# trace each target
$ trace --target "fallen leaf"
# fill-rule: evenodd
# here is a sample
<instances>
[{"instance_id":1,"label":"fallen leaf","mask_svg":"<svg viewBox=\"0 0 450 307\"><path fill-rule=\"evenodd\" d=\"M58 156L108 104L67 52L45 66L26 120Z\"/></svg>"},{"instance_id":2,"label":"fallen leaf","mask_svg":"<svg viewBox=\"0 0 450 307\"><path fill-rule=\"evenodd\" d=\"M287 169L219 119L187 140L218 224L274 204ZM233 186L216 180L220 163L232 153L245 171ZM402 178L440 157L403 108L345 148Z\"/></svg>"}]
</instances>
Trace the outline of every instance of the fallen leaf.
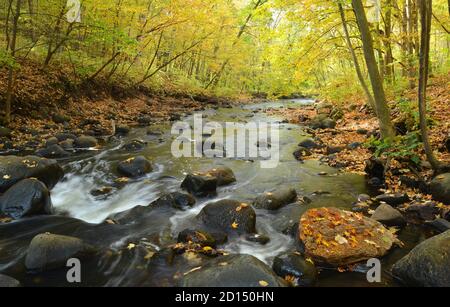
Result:
<instances>
[{"instance_id":1,"label":"fallen leaf","mask_svg":"<svg viewBox=\"0 0 450 307\"><path fill-rule=\"evenodd\" d=\"M238 229L239 225L237 222L235 222L231 225L233 229Z\"/></svg>"},{"instance_id":2,"label":"fallen leaf","mask_svg":"<svg viewBox=\"0 0 450 307\"><path fill-rule=\"evenodd\" d=\"M267 281L261 280L260 282L259 280L259 284L263 287L265 287L269 286L269 283Z\"/></svg>"}]
</instances>

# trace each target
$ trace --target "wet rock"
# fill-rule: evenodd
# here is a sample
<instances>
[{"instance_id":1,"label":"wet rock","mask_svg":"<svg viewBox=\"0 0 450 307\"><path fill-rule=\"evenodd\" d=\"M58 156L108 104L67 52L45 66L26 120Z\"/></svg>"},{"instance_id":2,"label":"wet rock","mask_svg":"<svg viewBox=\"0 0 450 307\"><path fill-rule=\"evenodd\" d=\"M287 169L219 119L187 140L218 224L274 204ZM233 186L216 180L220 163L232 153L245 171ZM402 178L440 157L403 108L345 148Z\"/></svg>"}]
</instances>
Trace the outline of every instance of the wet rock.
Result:
<instances>
[{"instance_id":1,"label":"wet rock","mask_svg":"<svg viewBox=\"0 0 450 307\"><path fill-rule=\"evenodd\" d=\"M403 226L406 224L406 220L400 212L389 205L387 204L381 204L375 211L371 218L389 227L394 226Z\"/></svg>"},{"instance_id":2,"label":"wet rock","mask_svg":"<svg viewBox=\"0 0 450 307\"><path fill-rule=\"evenodd\" d=\"M293 154L297 161L303 161L303 157L311 156L312 154L312 152L308 149L301 147L299 147Z\"/></svg>"},{"instance_id":3,"label":"wet rock","mask_svg":"<svg viewBox=\"0 0 450 307\"><path fill-rule=\"evenodd\" d=\"M295 189L291 188L282 188L273 192L269 192L265 193L257 198L253 203L254 207L260 209L273 210L277 210L286 205L293 203L297 200L297 193Z\"/></svg>"},{"instance_id":4,"label":"wet rock","mask_svg":"<svg viewBox=\"0 0 450 307\"><path fill-rule=\"evenodd\" d=\"M85 243L80 239L73 237L57 235L47 233L45 234L41 234L34 237L30 244L26 254L25 263L27 270L34 272L41 272L59 268L65 267L68 260L72 258L84 259L95 253L95 249L91 246Z\"/></svg>"},{"instance_id":5,"label":"wet rock","mask_svg":"<svg viewBox=\"0 0 450 307\"><path fill-rule=\"evenodd\" d=\"M63 158L70 156L71 155L60 146L56 144L55 145L47 146L46 148L42 148L38 150L35 152L36 156L52 159L56 159Z\"/></svg>"},{"instance_id":6,"label":"wet rock","mask_svg":"<svg viewBox=\"0 0 450 307\"><path fill-rule=\"evenodd\" d=\"M77 136L71 133L63 132L65 133L59 133L55 135L59 142L62 142L70 139L73 140L77 139Z\"/></svg>"},{"instance_id":7,"label":"wet rock","mask_svg":"<svg viewBox=\"0 0 450 307\"><path fill-rule=\"evenodd\" d=\"M12 130L8 128L1 126L0 127L0 137L10 138L11 136Z\"/></svg>"},{"instance_id":8,"label":"wet rock","mask_svg":"<svg viewBox=\"0 0 450 307\"><path fill-rule=\"evenodd\" d=\"M305 260L300 254L296 253L287 253L279 256L274 259L273 267L272 267L276 274L284 279L288 277L294 277L294 284L297 286L304 286L306 287L313 286L317 280L318 274L317 270L313 264Z\"/></svg>"},{"instance_id":9,"label":"wet rock","mask_svg":"<svg viewBox=\"0 0 450 307\"><path fill-rule=\"evenodd\" d=\"M247 204L232 200L224 200L209 204L201 211L197 217L204 225L212 229L224 232L228 234L235 234L239 235L241 234L256 233L256 214L252 207Z\"/></svg>"},{"instance_id":10,"label":"wet rock","mask_svg":"<svg viewBox=\"0 0 450 307\"><path fill-rule=\"evenodd\" d=\"M352 143L348 145L347 144L347 149L351 150L355 150L361 147L362 145L362 144L358 142L353 142L355 143Z\"/></svg>"},{"instance_id":11,"label":"wet rock","mask_svg":"<svg viewBox=\"0 0 450 307\"><path fill-rule=\"evenodd\" d=\"M0 288L14 288L21 287L21 283L17 280L11 277L1 274L0 275Z\"/></svg>"},{"instance_id":12,"label":"wet rock","mask_svg":"<svg viewBox=\"0 0 450 307\"><path fill-rule=\"evenodd\" d=\"M444 219L437 219L433 221L427 223L427 225L440 233L446 232L446 231L450 230L450 222Z\"/></svg>"},{"instance_id":13,"label":"wet rock","mask_svg":"<svg viewBox=\"0 0 450 307\"><path fill-rule=\"evenodd\" d=\"M444 142L444 146L447 151L450 152L450 136L448 136Z\"/></svg>"},{"instance_id":14,"label":"wet rock","mask_svg":"<svg viewBox=\"0 0 450 307\"><path fill-rule=\"evenodd\" d=\"M245 240L249 242L257 243L261 245L265 245L269 243L270 242L270 238L266 236L258 234L249 234L245 236Z\"/></svg>"},{"instance_id":15,"label":"wet rock","mask_svg":"<svg viewBox=\"0 0 450 307\"><path fill-rule=\"evenodd\" d=\"M362 135L366 135L370 132L368 130L363 128L360 128L356 130L357 134Z\"/></svg>"},{"instance_id":16,"label":"wet rock","mask_svg":"<svg viewBox=\"0 0 450 307\"><path fill-rule=\"evenodd\" d=\"M59 114L54 114L52 117L53 122L57 124L63 124L69 122L70 122L70 117L57 113Z\"/></svg>"},{"instance_id":17,"label":"wet rock","mask_svg":"<svg viewBox=\"0 0 450 307\"><path fill-rule=\"evenodd\" d=\"M301 142L300 142L298 146L301 147L308 149L313 149L320 148L321 146L315 142L315 140L311 138L307 138L309 139L306 139Z\"/></svg>"},{"instance_id":18,"label":"wet rock","mask_svg":"<svg viewBox=\"0 0 450 307\"><path fill-rule=\"evenodd\" d=\"M419 202L415 202L410 205L405 210L407 218L413 222L420 223L424 221L432 221L436 219L440 212L440 210L436 203L432 202L425 202L423 203Z\"/></svg>"},{"instance_id":19,"label":"wet rock","mask_svg":"<svg viewBox=\"0 0 450 307\"><path fill-rule=\"evenodd\" d=\"M217 246L217 242L213 236L212 236L207 232L200 230L195 230L187 229L183 231L178 235L178 242L181 243L192 243L197 244L203 247L207 247L207 246L215 248Z\"/></svg>"},{"instance_id":20,"label":"wet rock","mask_svg":"<svg viewBox=\"0 0 450 307\"><path fill-rule=\"evenodd\" d=\"M128 126L117 126L115 130L115 135L124 136L128 135L131 130Z\"/></svg>"},{"instance_id":21,"label":"wet rock","mask_svg":"<svg viewBox=\"0 0 450 307\"><path fill-rule=\"evenodd\" d=\"M119 163L117 167L117 171L123 176L131 178L136 178L141 177L153 171L152 166L149 160L142 156L137 157L128 159Z\"/></svg>"},{"instance_id":22,"label":"wet rock","mask_svg":"<svg viewBox=\"0 0 450 307\"><path fill-rule=\"evenodd\" d=\"M319 263L338 267L353 264L373 258L379 258L385 255L398 241L393 234L380 223L372 219L367 218L359 214L341 210L336 208L322 208L308 210L302 217L300 221L299 234L300 241L305 250L305 256L310 258Z\"/></svg>"},{"instance_id":23,"label":"wet rock","mask_svg":"<svg viewBox=\"0 0 450 307\"><path fill-rule=\"evenodd\" d=\"M33 156L20 157L16 156L0 156L0 192L4 192L9 188L20 181L27 178L35 178L43 182L49 189L53 188L64 175L64 172L58 164L56 160L50 160Z\"/></svg>"},{"instance_id":24,"label":"wet rock","mask_svg":"<svg viewBox=\"0 0 450 307\"><path fill-rule=\"evenodd\" d=\"M47 148L52 146L54 145L58 145L59 141L56 137L52 137L48 139L47 139L45 144L45 148L46 146Z\"/></svg>"},{"instance_id":25,"label":"wet rock","mask_svg":"<svg viewBox=\"0 0 450 307\"><path fill-rule=\"evenodd\" d=\"M217 179L217 186L225 186L233 183L236 182L236 178L233 172L230 168L226 167L219 167L208 171L203 174L200 175L204 176L208 176L213 177Z\"/></svg>"},{"instance_id":26,"label":"wet rock","mask_svg":"<svg viewBox=\"0 0 450 307\"><path fill-rule=\"evenodd\" d=\"M195 198L191 195L177 192L173 192L165 195L160 198L156 201L151 204L152 206L169 207L180 210L186 210L193 207L194 206L196 202Z\"/></svg>"},{"instance_id":27,"label":"wet rock","mask_svg":"<svg viewBox=\"0 0 450 307\"><path fill-rule=\"evenodd\" d=\"M385 177L385 166L383 161L379 159L372 157L367 161L366 162L365 171L369 178L377 178L381 180L382 181L384 181Z\"/></svg>"},{"instance_id":28,"label":"wet rock","mask_svg":"<svg viewBox=\"0 0 450 307\"><path fill-rule=\"evenodd\" d=\"M229 255L231 256L220 257L203 267L199 270L189 273L180 280L179 286L184 287L216 287L220 288L233 287L249 287L253 288L262 287L285 287L287 284L272 271L266 264L254 257L249 255Z\"/></svg>"},{"instance_id":29,"label":"wet rock","mask_svg":"<svg viewBox=\"0 0 450 307\"><path fill-rule=\"evenodd\" d=\"M147 143L141 140L132 140L132 141L126 144L121 149L129 152L133 152L142 151L147 145Z\"/></svg>"},{"instance_id":30,"label":"wet rock","mask_svg":"<svg viewBox=\"0 0 450 307\"><path fill-rule=\"evenodd\" d=\"M381 203L385 203L391 206L396 207L406 203L410 201L410 197L406 194L396 193L389 193L387 194L380 195L375 198L376 201Z\"/></svg>"},{"instance_id":31,"label":"wet rock","mask_svg":"<svg viewBox=\"0 0 450 307\"><path fill-rule=\"evenodd\" d=\"M61 148L66 151L73 151L74 149L74 140L72 139L69 139L65 140L61 142L60 143Z\"/></svg>"},{"instance_id":32,"label":"wet rock","mask_svg":"<svg viewBox=\"0 0 450 307\"><path fill-rule=\"evenodd\" d=\"M45 184L35 179L25 179L10 187L0 198L0 212L12 218L16 219L36 215L52 214L52 204L50 198L50 194Z\"/></svg>"},{"instance_id":33,"label":"wet rock","mask_svg":"<svg viewBox=\"0 0 450 307\"><path fill-rule=\"evenodd\" d=\"M438 176L435 178L433 180L430 184L430 191L434 199L438 201L442 202L448 205L450 205L450 173L446 173Z\"/></svg>"},{"instance_id":34,"label":"wet rock","mask_svg":"<svg viewBox=\"0 0 450 307\"><path fill-rule=\"evenodd\" d=\"M392 271L394 275L408 285L412 286L433 287L450 287L450 230L440 235L434 237L425 241L412 250L408 255L395 264Z\"/></svg>"},{"instance_id":35,"label":"wet rock","mask_svg":"<svg viewBox=\"0 0 450 307\"><path fill-rule=\"evenodd\" d=\"M343 147L335 146L327 146L326 153L328 155L333 155L341 152L345 149Z\"/></svg>"},{"instance_id":36,"label":"wet rock","mask_svg":"<svg viewBox=\"0 0 450 307\"><path fill-rule=\"evenodd\" d=\"M181 188L196 196L200 197L204 197L216 194L217 186L218 185L217 178L208 176L202 176L200 175L188 174L184 180L181 185Z\"/></svg>"},{"instance_id":37,"label":"wet rock","mask_svg":"<svg viewBox=\"0 0 450 307\"><path fill-rule=\"evenodd\" d=\"M110 195L114 192L114 188L113 187L105 186L107 187L103 187L91 190L90 194L95 197L103 197L105 198Z\"/></svg>"},{"instance_id":38,"label":"wet rock","mask_svg":"<svg viewBox=\"0 0 450 307\"><path fill-rule=\"evenodd\" d=\"M141 126L145 126L150 125L153 121L152 117L148 115L139 115L136 120Z\"/></svg>"},{"instance_id":39,"label":"wet rock","mask_svg":"<svg viewBox=\"0 0 450 307\"><path fill-rule=\"evenodd\" d=\"M74 146L77 148L82 149L86 149L96 147L98 144L98 142L96 138L91 136L81 136L77 138L76 138L74 142Z\"/></svg>"}]
</instances>

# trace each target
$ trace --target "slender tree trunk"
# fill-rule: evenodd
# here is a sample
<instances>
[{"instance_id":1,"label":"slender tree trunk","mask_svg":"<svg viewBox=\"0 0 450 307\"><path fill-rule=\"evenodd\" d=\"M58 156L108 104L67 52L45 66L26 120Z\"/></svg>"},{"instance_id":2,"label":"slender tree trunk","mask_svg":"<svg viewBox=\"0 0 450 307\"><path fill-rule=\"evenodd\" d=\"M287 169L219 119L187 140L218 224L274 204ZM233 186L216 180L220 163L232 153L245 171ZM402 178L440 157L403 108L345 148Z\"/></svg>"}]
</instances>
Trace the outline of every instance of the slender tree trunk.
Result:
<instances>
[{"instance_id":1,"label":"slender tree trunk","mask_svg":"<svg viewBox=\"0 0 450 307\"><path fill-rule=\"evenodd\" d=\"M391 119L390 110L388 106L384 90L383 83L381 79L376 60L374 51L372 35L371 35L366 15L361 0L352 0L353 7L357 20L359 29L360 29L364 53L374 96L377 116L379 121L380 129L383 138L390 138L395 136L395 131Z\"/></svg>"},{"instance_id":2,"label":"slender tree trunk","mask_svg":"<svg viewBox=\"0 0 450 307\"><path fill-rule=\"evenodd\" d=\"M420 4L421 26L422 29L421 34L420 55L419 82L418 100L419 104L420 122L420 127L425 151L428 159L434 170L437 171L440 169L440 164L434 155L429 138L427 118L427 90L429 70L430 35L431 31L432 7L432 0L419 0Z\"/></svg>"},{"instance_id":3,"label":"slender tree trunk","mask_svg":"<svg viewBox=\"0 0 450 307\"><path fill-rule=\"evenodd\" d=\"M354 50L352 45L345 15L344 10L341 3L338 3L338 6L343 26L345 37L346 42L349 49L358 78L362 88L367 98L368 103L376 114L376 107L374 99L366 83L356 54Z\"/></svg>"},{"instance_id":4,"label":"slender tree trunk","mask_svg":"<svg viewBox=\"0 0 450 307\"><path fill-rule=\"evenodd\" d=\"M9 125L11 121L11 108L13 97L14 86L15 74L15 68L11 65L8 70L8 75L7 92L6 96L5 115L5 125ZM18 22L20 15L22 0L17 0L16 5L16 9L13 21L12 35L10 45L10 53L12 58L15 58L16 48L16 43L18 27Z\"/></svg>"},{"instance_id":5,"label":"slender tree trunk","mask_svg":"<svg viewBox=\"0 0 450 307\"><path fill-rule=\"evenodd\" d=\"M392 7L393 9L392 0L387 0L386 4L387 8L386 7L385 26L385 36L384 40L385 52L385 75L388 81L391 82L393 81L393 74L394 69L393 64L393 54L391 42L392 24Z\"/></svg>"}]
</instances>

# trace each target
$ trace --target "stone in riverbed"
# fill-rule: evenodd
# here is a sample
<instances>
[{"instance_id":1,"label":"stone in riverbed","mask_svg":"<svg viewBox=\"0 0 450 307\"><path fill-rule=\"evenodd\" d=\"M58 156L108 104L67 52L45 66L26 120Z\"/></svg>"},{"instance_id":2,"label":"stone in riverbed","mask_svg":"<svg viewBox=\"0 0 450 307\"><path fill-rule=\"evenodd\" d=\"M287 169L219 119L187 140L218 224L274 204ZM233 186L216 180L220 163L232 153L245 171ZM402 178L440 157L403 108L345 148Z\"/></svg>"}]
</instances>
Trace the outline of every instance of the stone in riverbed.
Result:
<instances>
[{"instance_id":1,"label":"stone in riverbed","mask_svg":"<svg viewBox=\"0 0 450 307\"><path fill-rule=\"evenodd\" d=\"M55 159L62 158L70 156L70 153L66 152L62 147L56 144L55 145L51 145L40 149L35 152L36 156L52 159Z\"/></svg>"},{"instance_id":2,"label":"stone in riverbed","mask_svg":"<svg viewBox=\"0 0 450 307\"><path fill-rule=\"evenodd\" d=\"M303 147L299 147L293 154L297 161L303 161L303 157L311 156L312 154L310 150Z\"/></svg>"},{"instance_id":3,"label":"stone in riverbed","mask_svg":"<svg viewBox=\"0 0 450 307\"><path fill-rule=\"evenodd\" d=\"M276 275L266 264L254 257L249 255L231 255L229 256L219 257L200 269L185 275L179 282L179 286L184 287L216 287L220 288L233 287L249 287L254 288L259 287L284 287L288 284Z\"/></svg>"},{"instance_id":4,"label":"stone in riverbed","mask_svg":"<svg viewBox=\"0 0 450 307\"><path fill-rule=\"evenodd\" d=\"M98 142L96 138L91 136L87 136L83 135L75 139L74 144L75 147L79 149L84 149L93 148L97 146L98 144Z\"/></svg>"},{"instance_id":5,"label":"stone in riverbed","mask_svg":"<svg viewBox=\"0 0 450 307\"><path fill-rule=\"evenodd\" d=\"M122 150L130 152L135 152L144 150L147 145L147 143L141 140L132 140L132 141L122 146Z\"/></svg>"},{"instance_id":6,"label":"stone in riverbed","mask_svg":"<svg viewBox=\"0 0 450 307\"><path fill-rule=\"evenodd\" d=\"M48 139L47 139L45 144L45 148L46 146L47 148L52 146L54 145L58 145L59 141L56 137L52 137Z\"/></svg>"},{"instance_id":7,"label":"stone in riverbed","mask_svg":"<svg viewBox=\"0 0 450 307\"><path fill-rule=\"evenodd\" d=\"M4 193L0 198L0 212L14 219L19 219L25 217L36 215L45 215L52 214L52 205L49 192L45 184L35 179L24 179L13 186Z\"/></svg>"},{"instance_id":8,"label":"stone in riverbed","mask_svg":"<svg viewBox=\"0 0 450 307\"><path fill-rule=\"evenodd\" d=\"M259 245L265 245L269 243L270 242L270 238L264 235L256 234L249 234L245 236L245 240L249 242L261 244Z\"/></svg>"},{"instance_id":9,"label":"stone in riverbed","mask_svg":"<svg viewBox=\"0 0 450 307\"><path fill-rule=\"evenodd\" d=\"M11 277L1 274L0 275L0 288L14 288L21 287L21 283L17 280Z\"/></svg>"},{"instance_id":10,"label":"stone in riverbed","mask_svg":"<svg viewBox=\"0 0 450 307\"><path fill-rule=\"evenodd\" d=\"M141 177L153 171L152 166L149 160L142 156L137 157L128 159L119 163L117 167L117 171L123 176L131 178L136 178Z\"/></svg>"},{"instance_id":11,"label":"stone in riverbed","mask_svg":"<svg viewBox=\"0 0 450 307\"><path fill-rule=\"evenodd\" d=\"M0 193L4 192L9 188L20 181L27 178L35 178L43 182L49 189L53 188L64 175L64 172L57 162L58 161L32 156L21 157L15 156L0 156Z\"/></svg>"},{"instance_id":12,"label":"stone in riverbed","mask_svg":"<svg viewBox=\"0 0 450 307\"><path fill-rule=\"evenodd\" d=\"M225 186L233 183L236 182L236 178L233 172L230 168L226 167L219 167L210 170L204 173L198 174L202 176L213 177L217 179L217 185L218 187L223 186Z\"/></svg>"},{"instance_id":13,"label":"stone in riverbed","mask_svg":"<svg viewBox=\"0 0 450 307\"><path fill-rule=\"evenodd\" d=\"M367 161L366 162L365 171L367 174L369 178L377 178L381 180L382 181L384 181L385 177L385 166L383 161L372 157Z\"/></svg>"},{"instance_id":14,"label":"stone in riverbed","mask_svg":"<svg viewBox=\"0 0 450 307\"><path fill-rule=\"evenodd\" d=\"M77 139L77 136L71 133L65 132L61 133L59 133L55 135L59 142L62 142L70 139L73 140Z\"/></svg>"},{"instance_id":15,"label":"stone in riverbed","mask_svg":"<svg viewBox=\"0 0 450 307\"><path fill-rule=\"evenodd\" d=\"M425 202L415 202L407 207L405 212L408 219L414 221L412 222L421 223L425 221L431 221L435 220L440 213L440 209L436 203L431 201Z\"/></svg>"},{"instance_id":16,"label":"stone in riverbed","mask_svg":"<svg viewBox=\"0 0 450 307\"><path fill-rule=\"evenodd\" d=\"M391 206L396 207L401 205L410 201L410 197L406 194L396 193L388 193L390 194L385 194L377 196L375 200L381 203L383 202L386 203Z\"/></svg>"},{"instance_id":17,"label":"stone in riverbed","mask_svg":"<svg viewBox=\"0 0 450 307\"><path fill-rule=\"evenodd\" d=\"M192 174L188 174L182 183L181 188L196 196L200 197L204 197L217 194L217 190L218 182L216 177L208 176L204 176Z\"/></svg>"},{"instance_id":18,"label":"stone in riverbed","mask_svg":"<svg viewBox=\"0 0 450 307\"><path fill-rule=\"evenodd\" d=\"M256 213L250 205L232 200L224 200L212 203L204 207L197 217L205 226L214 230L226 232L228 234L238 234L236 235L256 233Z\"/></svg>"},{"instance_id":19,"label":"stone in riverbed","mask_svg":"<svg viewBox=\"0 0 450 307\"><path fill-rule=\"evenodd\" d=\"M214 237L207 232L199 230L195 230L187 229L178 234L178 242L181 243L190 243L199 244L200 246L207 247L207 246L215 248L217 246L217 242Z\"/></svg>"},{"instance_id":20,"label":"stone in riverbed","mask_svg":"<svg viewBox=\"0 0 450 307\"><path fill-rule=\"evenodd\" d=\"M0 126L0 137L4 137L9 138L11 137L11 133L12 133L11 129L4 127Z\"/></svg>"},{"instance_id":21,"label":"stone in riverbed","mask_svg":"<svg viewBox=\"0 0 450 307\"><path fill-rule=\"evenodd\" d=\"M265 193L257 198L253 203L254 207L260 209L273 210L277 210L286 205L293 203L297 200L297 193L295 189L291 188L282 188L273 192L269 192Z\"/></svg>"},{"instance_id":22,"label":"stone in riverbed","mask_svg":"<svg viewBox=\"0 0 450 307\"><path fill-rule=\"evenodd\" d=\"M299 230L299 238L305 249L305 256L314 260L315 262L338 267L353 264L373 258L378 258L384 256L398 241L394 235L380 223L374 220L364 217L363 215L341 210L336 208L321 208L308 210L301 218Z\"/></svg>"},{"instance_id":23,"label":"stone in riverbed","mask_svg":"<svg viewBox=\"0 0 450 307\"><path fill-rule=\"evenodd\" d=\"M287 277L293 277L296 286L307 286L305 287L313 286L317 279L318 273L316 267L311 263L306 261L300 254L294 253L287 253L274 258L273 269L277 275L285 279Z\"/></svg>"},{"instance_id":24,"label":"stone in riverbed","mask_svg":"<svg viewBox=\"0 0 450 307\"><path fill-rule=\"evenodd\" d=\"M192 195L178 192L175 192L164 195L150 205L152 206L167 207L171 207L175 209L182 210L186 210L193 207L195 205L196 201L195 199Z\"/></svg>"},{"instance_id":25,"label":"stone in riverbed","mask_svg":"<svg viewBox=\"0 0 450 307\"><path fill-rule=\"evenodd\" d=\"M446 232L446 231L450 230L450 222L444 219L437 219L433 221L427 223L427 225L435 230L440 233Z\"/></svg>"},{"instance_id":26,"label":"stone in riverbed","mask_svg":"<svg viewBox=\"0 0 450 307\"><path fill-rule=\"evenodd\" d=\"M314 149L322 147L316 143L314 139L310 138L308 138L300 142L298 146L301 147L308 149Z\"/></svg>"},{"instance_id":27,"label":"stone in riverbed","mask_svg":"<svg viewBox=\"0 0 450 307\"><path fill-rule=\"evenodd\" d=\"M84 259L96 252L93 247L85 243L80 239L73 237L57 235L47 233L45 234L41 234L34 237L29 246L25 260L26 269L32 272L41 272L59 268L65 267L67 260L73 258Z\"/></svg>"},{"instance_id":28,"label":"stone in riverbed","mask_svg":"<svg viewBox=\"0 0 450 307\"><path fill-rule=\"evenodd\" d=\"M432 195L435 200L442 202L445 204L450 205L450 173L446 173L438 176L434 178L430 185L430 190Z\"/></svg>"},{"instance_id":29,"label":"stone in riverbed","mask_svg":"<svg viewBox=\"0 0 450 307\"><path fill-rule=\"evenodd\" d=\"M412 286L433 287L450 287L450 230L440 235L434 237L425 241L412 250L408 255L395 264L392 271L394 275L408 285Z\"/></svg>"},{"instance_id":30,"label":"stone in riverbed","mask_svg":"<svg viewBox=\"0 0 450 307\"><path fill-rule=\"evenodd\" d=\"M381 204L375 211L371 218L389 227L394 226L403 226L406 224L406 220L400 212L389 205L387 204Z\"/></svg>"}]
</instances>

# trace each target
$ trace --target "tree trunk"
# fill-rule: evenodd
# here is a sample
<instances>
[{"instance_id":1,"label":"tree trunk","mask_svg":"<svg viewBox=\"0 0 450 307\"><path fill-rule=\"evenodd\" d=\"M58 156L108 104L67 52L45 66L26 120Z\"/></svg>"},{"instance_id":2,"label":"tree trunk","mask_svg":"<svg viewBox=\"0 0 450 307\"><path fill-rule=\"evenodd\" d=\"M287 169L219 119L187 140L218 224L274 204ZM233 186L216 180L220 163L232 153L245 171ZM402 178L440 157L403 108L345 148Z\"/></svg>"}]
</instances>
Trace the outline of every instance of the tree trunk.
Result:
<instances>
[{"instance_id":1,"label":"tree trunk","mask_svg":"<svg viewBox=\"0 0 450 307\"><path fill-rule=\"evenodd\" d=\"M421 32L420 57L419 78L419 85L418 98L420 118L420 128L425 151L428 159L434 170L437 171L440 169L440 163L435 157L431 146L428 133L427 112L427 90L429 70L430 35L431 31L432 7L432 0L419 0L420 4L421 24L422 31Z\"/></svg>"},{"instance_id":2,"label":"tree trunk","mask_svg":"<svg viewBox=\"0 0 450 307\"><path fill-rule=\"evenodd\" d=\"M11 121L11 108L13 97L14 86L15 74L15 68L11 65L8 70L8 78L6 98L5 111L5 125L9 125ZM10 53L12 58L15 58L16 47L16 43L18 27L18 22L20 15L22 0L17 0L16 5L16 9L13 21L12 35L10 45Z\"/></svg>"},{"instance_id":3,"label":"tree trunk","mask_svg":"<svg viewBox=\"0 0 450 307\"><path fill-rule=\"evenodd\" d=\"M390 111L387 102L382 81L380 75L377 64L374 51L373 42L364 8L361 0L351 0L361 34L365 59L371 82L374 95L375 104L381 132L383 138L390 138L395 136L395 131L391 120Z\"/></svg>"},{"instance_id":4,"label":"tree trunk","mask_svg":"<svg viewBox=\"0 0 450 307\"><path fill-rule=\"evenodd\" d=\"M354 50L352 45L345 15L344 10L341 3L338 3L338 6L341 18L343 24L343 28L347 45L351 54L354 66L360 83L367 98L369 104L372 109L376 114L376 107L374 99L366 83L356 54Z\"/></svg>"}]
</instances>

